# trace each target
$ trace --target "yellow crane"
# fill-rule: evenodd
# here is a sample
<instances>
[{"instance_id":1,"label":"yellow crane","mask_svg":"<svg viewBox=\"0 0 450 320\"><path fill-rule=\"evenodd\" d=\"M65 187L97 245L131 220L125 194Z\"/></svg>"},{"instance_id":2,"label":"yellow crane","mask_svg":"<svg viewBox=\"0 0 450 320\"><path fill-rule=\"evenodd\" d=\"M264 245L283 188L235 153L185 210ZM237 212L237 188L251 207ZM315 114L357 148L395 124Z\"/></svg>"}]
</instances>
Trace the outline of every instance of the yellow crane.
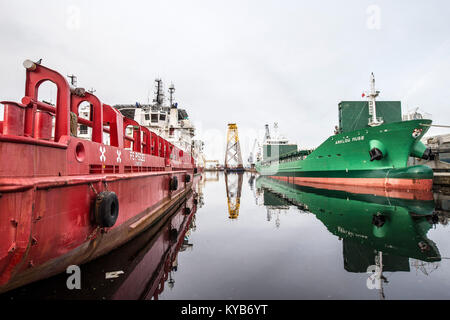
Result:
<instances>
[{"instance_id":1,"label":"yellow crane","mask_svg":"<svg viewBox=\"0 0 450 320\"><path fill-rule=\"evenodd\" d=\"M242 187L243 177L243 173L234 173L230 174L226 172L224 173L225 180L227 199L229 218L232 219L237 219L239 215L240 204L240 200Z\"/></svg>"},{"instance_id":2,"label":"yellow crane","mask_svg":"<svg viewBox=\"0 0 450 320\"><path fill-rule=\"evenodd\" d=\"M238 134L238 129L236 123L229 123L227 133L227 142L225 156L225 163L224 161L226 171L244 171L243 165L240 146Z\"/></svg>"}]
</instances>

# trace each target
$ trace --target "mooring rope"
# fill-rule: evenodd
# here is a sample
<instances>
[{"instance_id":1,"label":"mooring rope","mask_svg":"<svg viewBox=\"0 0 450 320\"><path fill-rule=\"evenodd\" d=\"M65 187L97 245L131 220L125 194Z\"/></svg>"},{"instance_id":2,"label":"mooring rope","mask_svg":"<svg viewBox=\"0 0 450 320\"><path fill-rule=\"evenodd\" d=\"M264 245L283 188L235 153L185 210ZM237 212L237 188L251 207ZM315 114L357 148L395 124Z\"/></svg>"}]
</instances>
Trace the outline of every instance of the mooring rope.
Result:
<instances>
[{"instance_id":1,"label":"mooring rope","mask_svg":"<svg viewBox=\"0 0 450 320\"><path fill-rule=\"evenodd\" d=\"M428 126L432 127L430 126L437 127L450 128L450 125L439 125L427 124L423 124L421 123L420 125L424 126Z\"/></svg>"}]
</instances>

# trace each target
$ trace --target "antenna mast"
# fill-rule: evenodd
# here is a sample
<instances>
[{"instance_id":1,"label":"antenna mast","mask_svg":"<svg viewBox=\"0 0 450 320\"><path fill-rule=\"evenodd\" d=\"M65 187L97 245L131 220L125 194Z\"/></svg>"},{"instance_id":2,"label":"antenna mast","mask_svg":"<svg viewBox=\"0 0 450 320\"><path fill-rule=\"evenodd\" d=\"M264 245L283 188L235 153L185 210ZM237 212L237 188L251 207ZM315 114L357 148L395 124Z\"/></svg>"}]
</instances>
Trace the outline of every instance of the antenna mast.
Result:
<instances>
[{"instance_id":1,"label":"antenna mast","mask_svg":"<svg viewBox=\"0 0 450 320\"><path fill-rule=\"evenodd\" d=\"M377 118L376 113L376 105L375 98L379 95L380 91L376 91L375 88L375 78L373 72L371 74L371 78L370 82L371 86L370 91L368 95L369 113L369 115L373 116L369 119L369 123L367 123L371 126L376 126L380 125L384 122L381 118Z\"/></svg>"},{"instance_id":2,"label":"antenna mast","mask_svg":"<svg viewBox=\"0 0 450 320\"><path fill-rule=\"evenodd\" d=\"M75 87L77 86L77 78L76 76L72 74L73 75L67 75L67 77L71 79L71 85Z\"/></svg>"},{"instance_id":3,"label":"antenna mast","mask_svg":"<svg viewBox=\"0 0 450 320\"><path fill-rule=\"evenodd\" d=\"M169 97L170 107L173 107L173 95L175 91L175 88L173 82L169 87L168 92L169 90Z\"/></svg>"},{"instance_id":4,"label":"antenna mast","mask_svg":"<svg viewBox=\"0 0 450 320\"><path fill-rule=\"evenodd\" d=\"M163 84L161 79L155 79L156 84L155 87L155 97L153 101L155 103L160 106L163 104L164 100Z\"/></svg>"},{"instance_id":5,"label":"antenna mast","mask_svg":"<svg viewBox=\"0 0 450 320\"><path fill-rule=\"evenodd\" d=\"M265 126L265 131L264 142L265 142L269 139L270 139L269 125L267 123Z\"/></svg>"}]
</instances>

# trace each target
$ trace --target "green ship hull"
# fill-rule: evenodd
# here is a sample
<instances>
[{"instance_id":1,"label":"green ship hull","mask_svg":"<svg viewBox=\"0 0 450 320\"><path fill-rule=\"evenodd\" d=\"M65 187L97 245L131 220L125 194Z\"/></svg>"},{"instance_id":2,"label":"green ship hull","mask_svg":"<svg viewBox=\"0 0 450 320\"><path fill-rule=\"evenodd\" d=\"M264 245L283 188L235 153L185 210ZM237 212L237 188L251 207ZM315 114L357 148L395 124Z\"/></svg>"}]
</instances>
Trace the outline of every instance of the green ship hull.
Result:
<instances>
[{"instance_id":1,"label":"green ship hull","mask_svg":"<svg viewBox=\"0 0 450 320\"><path fill-rule=\"evenodd\" d=\"M262 175L297 184L312 183L325 183L390 188L421 190L430 190L432 186L433 172L430 167L421 165L417 166L407 167L407 161L410 156L427 159L430 155L429 150L420 140L429 128L431 121L422 119L389 123L338 134L331 136L317 148L307 155L303 151L286 155L272 157L256 164L255 168Z\"/></svg>"}]
</instances>

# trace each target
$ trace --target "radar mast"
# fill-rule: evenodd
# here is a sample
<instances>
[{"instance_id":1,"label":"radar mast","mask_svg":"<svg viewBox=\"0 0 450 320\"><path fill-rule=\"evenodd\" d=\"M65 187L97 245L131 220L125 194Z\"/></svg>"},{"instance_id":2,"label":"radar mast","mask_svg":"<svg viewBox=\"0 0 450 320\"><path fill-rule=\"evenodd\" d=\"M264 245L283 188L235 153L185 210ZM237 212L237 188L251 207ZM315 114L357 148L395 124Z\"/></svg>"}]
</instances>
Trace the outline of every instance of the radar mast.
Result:
<instances>
[{"instance_id":1,"label":"radar mast","mask_svg":"<svg viewBox=\"0 0 450 320\"><path fill-rule=\"evenodd\" d=\"M373 72L371 73L370 86L370 91L367 96L368 97L369 111L369 115L373 116L369 119L369 123L367 123L371 126L377 126L382 124L383 122L382 118L377 118L376 111L376 97L379 95L380 91L376 91L375 88L375 78Z\"/></svg>"}]
</instances>

